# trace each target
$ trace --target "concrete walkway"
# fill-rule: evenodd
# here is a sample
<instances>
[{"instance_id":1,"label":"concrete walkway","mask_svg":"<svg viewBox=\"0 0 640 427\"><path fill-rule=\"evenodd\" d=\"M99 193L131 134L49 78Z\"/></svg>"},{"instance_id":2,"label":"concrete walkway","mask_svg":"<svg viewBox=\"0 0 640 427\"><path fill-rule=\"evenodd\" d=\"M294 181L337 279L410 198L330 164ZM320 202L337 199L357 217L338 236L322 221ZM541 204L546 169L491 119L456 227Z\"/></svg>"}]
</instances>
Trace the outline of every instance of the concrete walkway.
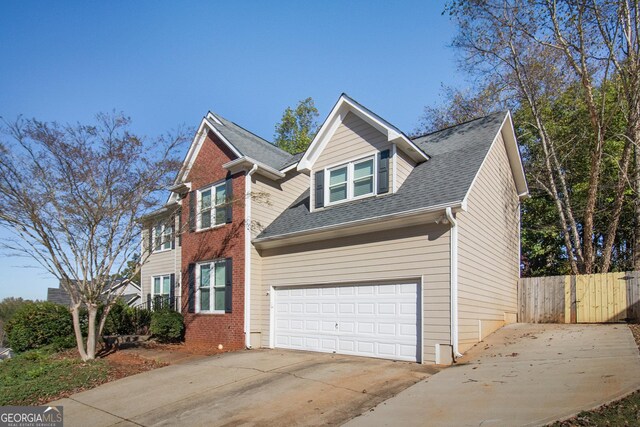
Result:
<instances>
[{"instance_id":1,"label":"concrete walkway","mask_svg":"<svg viewBox=\"0 0 640 427\"><path fill-rule=\"evenodd\" d=\"M551 325L515 324L501 329L467 353L457 364L407 389L361 416L350 421L346 426L516 426L543 425L554 420L563 419L621 397L640 388L640 356L632 334L626 325Z\"/></svg>"}]
</instances>

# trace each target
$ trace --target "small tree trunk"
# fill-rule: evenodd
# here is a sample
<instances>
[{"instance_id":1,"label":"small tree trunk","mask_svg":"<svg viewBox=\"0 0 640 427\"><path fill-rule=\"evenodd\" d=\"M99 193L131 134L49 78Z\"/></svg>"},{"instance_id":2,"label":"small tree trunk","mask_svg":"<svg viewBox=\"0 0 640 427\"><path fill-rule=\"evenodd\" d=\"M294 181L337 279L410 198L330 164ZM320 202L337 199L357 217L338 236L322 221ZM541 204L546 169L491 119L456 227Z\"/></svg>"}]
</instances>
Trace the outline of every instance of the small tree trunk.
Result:
<instances>
[{"instance_id":1,"label":"small tree trunk","mask_svg":"<svg viewBox=\"0 0 640 427\"><path fill-rule=\"evenodd\" d=\"M604 241L602 256L601 273L608 273L611 266L611 259L620 217L625 199L625 191L628 187L628 172L631 156L631 151L632 145L629 139L625 145L621 160L619 166L620 168L618 181L614 192L615 196L608 228Z\"/></svg>"},{"instance_id":2,"label":"small tree trunk","mask_svg":"<svg viewBox=\"0 0 640 427\"><path fill-rule=\"evenodd\" d=\"M634 178L635 196L634 204L635 212L634 243L633 252L633 269L640 272L640 150L636 145L635 150L635 174Z\"/></svg>"},{"instance_id":3,"label":"small tree trunk","mask_svg":"<svg viewBox=\"0 0 640 427\"><path fill-rule=\"evenodd\" d=\"M88 331L87 342L86 359L82 360L91 360L95 359L96 349L96 338L97 334L96 327L97 305L92 303L93 304L88 304Z\"/></svg>"},{"instance_id":4,"label":"small tree trunk","mask_svg":"<svg viewBox=\"0 0 640 427\"><path fill-rule=\"evenodd\" d=\"M74 330L77 346L78 351L82 360L84 361L88 360L88 356L85 350L80 324L79 314L79 310L80 304L74 304L71 308Z\"/></svg>"}]
</instances>

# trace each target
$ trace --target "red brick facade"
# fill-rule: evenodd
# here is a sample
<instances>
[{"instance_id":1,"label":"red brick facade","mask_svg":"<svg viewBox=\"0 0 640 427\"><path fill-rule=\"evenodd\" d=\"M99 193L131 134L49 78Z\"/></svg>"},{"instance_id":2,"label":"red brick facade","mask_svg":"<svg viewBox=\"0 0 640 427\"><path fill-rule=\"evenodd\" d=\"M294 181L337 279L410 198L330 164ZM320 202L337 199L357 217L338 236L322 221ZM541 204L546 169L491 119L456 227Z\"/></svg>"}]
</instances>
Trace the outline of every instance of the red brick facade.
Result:
<instances>
[{"instance_id":1,"label":"red brick facade","mask_svg":"<svg viewBox=\"0 0 640 427\"><path fill-rule=\"evenodd\" d=\"M201 231L189 231L187 226L182 235L182 310L186 326L185 342L216 347L221 344L227 349L242 349L245 345L244 326L244 309L245 223L244 197L245 191L245 172L240 172L232 176L233 195L232 222L212 229ZM189 284L188 267L190 263L213 260L232 257L233 268L232 285L232 313L216 314L188 313ZM191 185L191 190L196 190L225 179L228 171L221 166L235 158L231 151L210 132L209 132L186 179ZM182 202L182 224L189 225L189 194Z\"/></svg>"}]
</instances>

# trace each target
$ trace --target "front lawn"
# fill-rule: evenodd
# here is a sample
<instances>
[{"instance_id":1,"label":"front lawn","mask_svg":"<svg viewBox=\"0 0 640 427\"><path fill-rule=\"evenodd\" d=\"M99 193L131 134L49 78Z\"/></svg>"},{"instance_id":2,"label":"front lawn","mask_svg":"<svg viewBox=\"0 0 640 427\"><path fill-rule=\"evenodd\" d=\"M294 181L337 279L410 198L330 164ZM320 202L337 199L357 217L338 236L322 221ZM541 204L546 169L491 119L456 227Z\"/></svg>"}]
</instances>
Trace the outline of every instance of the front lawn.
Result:
<instances>
[{"instance_id":1,"label":"front lawn","mask_svg":"<svg viewBox=\"0 0 640 427\"><path fill-rule=\"evenodd\" d=\"M38 405L98 386L103 383L159 367L164 365L154 361L147 360L131 355L124 355L117 352L107 357L88 362L82 362L75 351L68 351L57 353L43 349L30 351L17 355L11 359L0 362L0 406L9 405Z\"/></svg>"}]
</instances>

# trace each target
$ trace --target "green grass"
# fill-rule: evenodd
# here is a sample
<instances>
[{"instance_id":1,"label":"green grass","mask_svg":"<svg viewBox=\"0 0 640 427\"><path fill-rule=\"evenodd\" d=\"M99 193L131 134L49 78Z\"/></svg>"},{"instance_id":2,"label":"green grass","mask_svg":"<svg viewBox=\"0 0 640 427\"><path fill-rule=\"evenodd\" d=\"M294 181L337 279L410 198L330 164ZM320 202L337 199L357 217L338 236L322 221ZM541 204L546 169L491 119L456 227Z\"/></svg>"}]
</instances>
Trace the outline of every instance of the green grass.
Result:
<instances>
[{"instance_id":1,"label":"green grass","mask_svg":"<svg viewBox=\"0 0 640 427\"><path fill-rule=\"evenodd\" d=\"M623 399L603 406L592 411L588 411L582 412L572 419L562 422L557 422L550 425L554 427L593 426L636 426L640 425L640 391L637 391Z\"/></svg>"},{"instance_id":2,"label":"green grass","mask_svg":"<svg viewBox=\"0 0 640 427\"><path fill-rule=\"evenodd\" d=\"M107 363L102 360L84 362L76 355L55 353L50 350L42 349L29 351L18 355L11 359L0 362L0 406L7 405L32 405L41 404L60 397L89 388L106 380L109 369Z\"/></svg>"}]
</instances>

